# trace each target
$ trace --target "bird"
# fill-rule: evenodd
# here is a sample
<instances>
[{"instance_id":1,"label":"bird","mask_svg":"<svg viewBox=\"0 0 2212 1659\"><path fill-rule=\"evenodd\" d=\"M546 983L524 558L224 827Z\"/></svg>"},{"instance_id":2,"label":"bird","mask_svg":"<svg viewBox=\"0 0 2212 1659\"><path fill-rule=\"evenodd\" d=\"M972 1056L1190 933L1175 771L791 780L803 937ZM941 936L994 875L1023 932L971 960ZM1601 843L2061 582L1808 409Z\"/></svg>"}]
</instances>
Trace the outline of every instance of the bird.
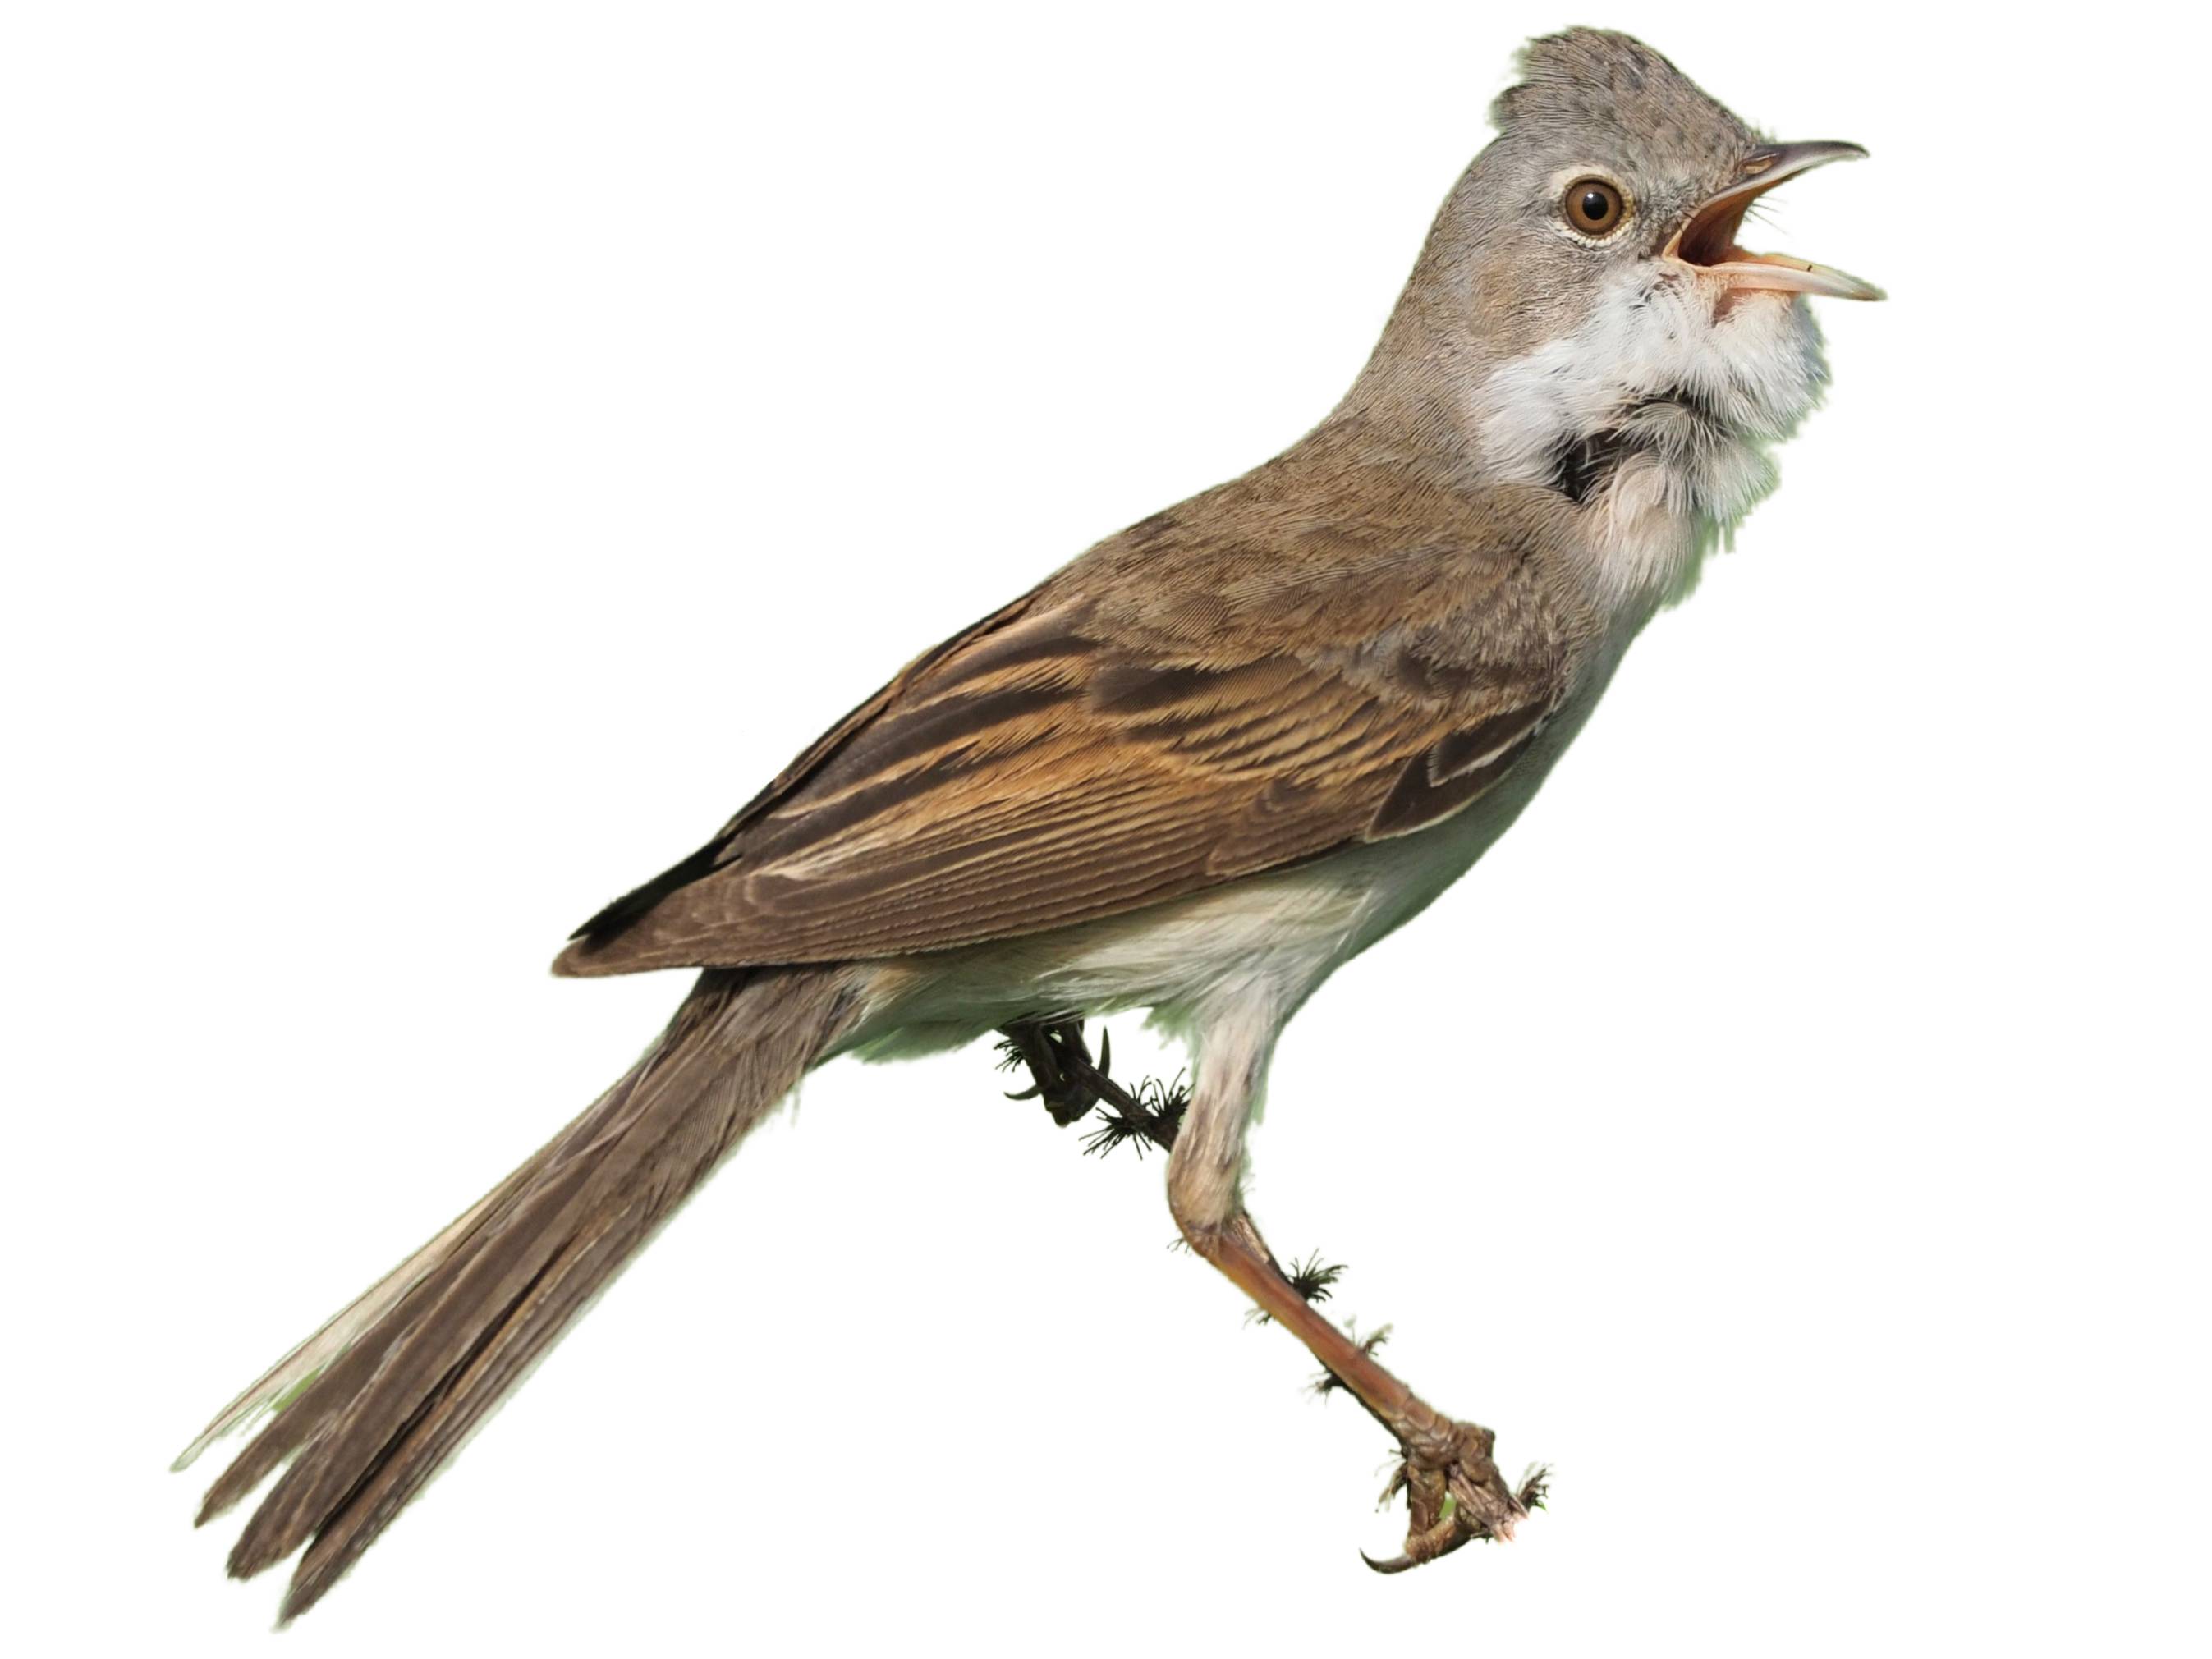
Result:
<instances>
[{"instance_id":1,"label":"bird","mask_svg":"<svg viewBox=\"0 0 2212 1659\"><path fill-rule=\"evenodd\" d=\"M1777 483L1771 452L1820 402L1829 373L1810 300L1882 297L1840 270L1738 245L1745 212L1769 190L1815 167L1867 153L1844 142L1777 143L1747 125L1645 44L1581 27L1528 42L1489 113L1495 134L1449 191L1369 361L1321 423L1262 465L1111 534L1001 608L915 658L800 754L693 854L591 916L558 954L556 973L586 977L678 968L697 976L664 1032L614 1085L466 1211L237 1396L178 1461L180 1468L223 1434L258 1427L205 1495L204 1523L274 1480L241 1528L228 1566L247 1577L303 1551L281 1605L286 1620L313 1606L663 1222L811 1070L841 1054L891 1059L1004 1036L1056 1118L1112 1105L1109 1128L1165 1145L1167 1203L1181 1239L1293 1335L1394 1438L1409 1526L1394 1573L1512 1531L1544 1495L1541 1472L1513 1484L1498 1468L1492 1431L1432 1407L1314 1305L1328 1271L1285 1273L1243 1204L1244 1145L1280 1031L1332 972L1422 912L1510 828L1598 703L1626 648ZM1189 1050L1192 1082L1171 1103L1133 1097L1087 1048L1085 1020L1142 1008Z\"/></svg>"}]
</instances>

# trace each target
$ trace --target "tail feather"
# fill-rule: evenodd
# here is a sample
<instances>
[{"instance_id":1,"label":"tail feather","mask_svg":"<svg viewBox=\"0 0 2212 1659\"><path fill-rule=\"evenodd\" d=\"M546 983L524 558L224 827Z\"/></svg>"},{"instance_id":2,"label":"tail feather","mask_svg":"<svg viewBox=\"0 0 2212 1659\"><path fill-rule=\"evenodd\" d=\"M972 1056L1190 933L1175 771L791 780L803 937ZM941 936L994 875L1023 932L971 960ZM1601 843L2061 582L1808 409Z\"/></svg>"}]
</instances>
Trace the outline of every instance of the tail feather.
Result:
<instances>
[{"instance_id":1,"label":"tail feather","mask_svg":"<svg viewBox=\"0 0 2212 1659\"><path fill-rule=\"evenodd\" d=\"M202 1431L171 1466L176 1473L187 1468L216 1441L253 1425L266 1413L290 1404L302 1388L347 1350L421 1279L431 1265L449 1256L494 1206L503 1201L513 1183L531 1166L526 1165L494 1189L236 1396ZM198 1518L204 1523L225 1506L204 1508Z\"/></svg>"},{"instance_id":2,"label":"tail feather","mask_svg":"<svg viewBox=\"0 0 2212 1659\"><path fill-rule=\"evenodd\" d=\"M497 1401L741 1137L851 1025L854 1003L843 975L834 968L708 972L648 1055L547 1146L227 1408L181 1463L213 1437L273 1405L275 1417L209 1490L203 1522L242 1498L289 1457L293 1461L250 1517L229 1559L234 1576L251 1577L308 1544L283 1604L287 1620L310 1607L368 1547Z\"/></svg>"}]
</instances>

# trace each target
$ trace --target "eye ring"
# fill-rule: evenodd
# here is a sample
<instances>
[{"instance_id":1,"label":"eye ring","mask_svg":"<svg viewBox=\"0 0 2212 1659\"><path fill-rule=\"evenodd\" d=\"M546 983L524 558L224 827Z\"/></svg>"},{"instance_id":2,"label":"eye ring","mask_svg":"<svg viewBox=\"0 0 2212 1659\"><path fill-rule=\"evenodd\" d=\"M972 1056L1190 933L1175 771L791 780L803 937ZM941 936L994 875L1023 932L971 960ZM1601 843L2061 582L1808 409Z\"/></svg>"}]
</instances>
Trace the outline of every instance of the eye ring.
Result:
<instances>
[{"instance_id":1,"label":"eye ring","mask_svg":"<svg viewBox=\"0 0 2212 1659\"><path fill-rule=\"evenodd\" d=\"M1623 190L1610 180L1595 175L1585 175L1572 181L1561 197L1561 212L1569 228L1581 236L1595 239L1605 238L1620 227L1631 210Z\"/></svg>"}]
</instances>

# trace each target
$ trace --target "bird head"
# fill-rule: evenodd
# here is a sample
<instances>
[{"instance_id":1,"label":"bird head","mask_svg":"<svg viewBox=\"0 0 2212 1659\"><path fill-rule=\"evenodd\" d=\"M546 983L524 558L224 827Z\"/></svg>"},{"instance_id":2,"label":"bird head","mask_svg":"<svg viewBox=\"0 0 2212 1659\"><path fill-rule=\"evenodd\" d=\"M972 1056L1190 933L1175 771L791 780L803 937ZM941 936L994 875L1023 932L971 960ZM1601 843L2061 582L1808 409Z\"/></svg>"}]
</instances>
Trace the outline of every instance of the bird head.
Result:
<instances>
[{"instance_id":1,"label":"bird head","mask_svg":"<svg viewBox=\"0 0 2212 1659\"><path fill-rule=\"evenodd\" d=\"M1879 299L1874 286L1822 264L1741 246L1745 215L1768 190L1826 162L1865 154L1848 143L1778 143L1753 130L1650 47L1623 34L1580 27L1529 43L1519 58L1520 77L1492 106L1498 137L1470 165L1441 210L1406 293L1353 401L1389 411L1395 430L1443 434L1464 467L1489 482L1542 483L1610 514L1623 537L1645 534L1661 515L1687 526L1668 545L1701 544L1732 525L1774 482L1765 447L1790 433L1818 400L1827 374L1810 298Z\"/></svg>"}]
</instances>

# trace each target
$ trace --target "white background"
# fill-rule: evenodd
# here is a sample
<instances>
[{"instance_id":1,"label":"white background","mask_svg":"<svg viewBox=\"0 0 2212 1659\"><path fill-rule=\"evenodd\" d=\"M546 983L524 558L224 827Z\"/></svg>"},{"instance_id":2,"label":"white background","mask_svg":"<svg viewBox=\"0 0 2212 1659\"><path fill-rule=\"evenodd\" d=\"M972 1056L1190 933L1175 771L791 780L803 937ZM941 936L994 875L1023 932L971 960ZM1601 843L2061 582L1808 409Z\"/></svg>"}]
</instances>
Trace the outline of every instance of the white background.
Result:
<instances>
[{"instance_id":1,"label":"white background","mask_svg":"<svg viewBox=\"0 0 2212 1659\"><path fill-rule=\"evenodd\" d=\"M480 1652L1449 1653L2203 1652L2205 1238L2201 136L2161 129L2204 42L2106 6L2092 38L1903 8L1615 6L1608 14L1779 137L1856 138L1875 159L1791 186L1762 236L1887 284L1887 306L1822 305L1837 380L1732 556L1648 635L1548 791L1474 878L1318 996L1282 1046L1251 1195L1277 1245L1351 1263L1332 1311L1397 1323L1389 1356L1436 1401L1497 1427L1502 1462L1555 1462L1554 1502L1516 1540L1389 1582L1358 1565L1400 1530L1371 1509L1388 1443L1357 1410L1302 1395L1309 1359L1170 1241L1158 1162L1087 1160L975 1052L902 1068L831 1067L754 1141L331 1599L283 1640L291 1655ZM0 46L7 875L8 1644L21 1653L259 1651L278 1587L222 1578L234 1525L188 1527L213 1461L173 1478L166 1462L229 1393L577 1110L656 1030L683 981L554 982L544 969L569 926L690 848L792 752L904 659L1119 526L1265 459L1322 415L1358 367L1523 35L1570 21L1540 6L1113 7L15 6Z\"/></svg>"}]
</instances>

